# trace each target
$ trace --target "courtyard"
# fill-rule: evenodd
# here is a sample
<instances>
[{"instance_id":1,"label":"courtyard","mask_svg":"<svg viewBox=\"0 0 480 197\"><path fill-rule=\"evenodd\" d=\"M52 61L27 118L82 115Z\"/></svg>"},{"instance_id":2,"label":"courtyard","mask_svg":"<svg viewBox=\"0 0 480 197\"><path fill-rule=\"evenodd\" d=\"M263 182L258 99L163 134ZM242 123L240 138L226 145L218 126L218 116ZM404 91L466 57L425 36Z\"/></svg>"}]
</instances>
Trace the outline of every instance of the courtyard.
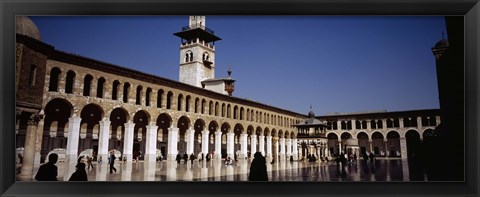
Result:
<instances>
[{"instance_id":1,"label":"courtyard","mask_svg":"<svg viewBox=\"0 0 480 197\"><path fill-rule=\"evenodd\" d=\"M182 160L179 165L174 161L165 161L149 162L144 161L134 162L116 162L114 167L118 170L113 173L109 173L109 165L105 162L100 164L96 162L93 163L94 168L86 169L89 181L248 181L248 174L251 160L239 160L231 165L225 165L222 160L200 161L194 160L192 165L190 161L186 163ZM333 162L314 162L280 161L272 164L267 162L267 170L269 181L422 181L427 180L422 170L415 170L409 169L408 161L404 159L385 159L381 158L372 163L361 159L346 165L344 169ZM70 176L75 170L75 163L70 164L61 162L56 164L58 167L58 180L63 181L67 181ZM34 179L24 179L16 178L20 181L34 181ZM35 176L39 166L35 166L34 171Z\"/></svg>"}]
</instances>

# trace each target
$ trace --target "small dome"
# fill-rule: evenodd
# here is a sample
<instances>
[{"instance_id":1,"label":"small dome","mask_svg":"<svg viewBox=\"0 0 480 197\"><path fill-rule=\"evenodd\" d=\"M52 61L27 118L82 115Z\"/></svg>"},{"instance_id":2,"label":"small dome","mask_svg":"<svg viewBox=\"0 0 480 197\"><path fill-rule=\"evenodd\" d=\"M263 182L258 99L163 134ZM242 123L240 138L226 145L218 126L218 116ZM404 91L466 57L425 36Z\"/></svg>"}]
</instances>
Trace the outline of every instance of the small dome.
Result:
<instances>
[{"instance_id":1,"label":"small dome","mask_svg":"<svg viewBox=\"0 0 480 197\"><path fill-rule=\"evenodd\" d=\"M40 33L38 28L34 23L32 20L25 16L17 16L16 19L16 33L28 36L35 39L40 40Z\"/></svg>"},{"instance_id":2,"label":"small dome","mask_svg":"<svg viewBox=\"0 0 480 197\"><path fill-rule=\"evenodd\" d=\"M308 117L313 118L315 117L315 115L313 111L312 110L308 113Z\"/></svg>"},{"instance_id":3,"label":"small dome","mask_svg":"<svg viewBox=\"0 0 480 197\"><path fill-rule=\"evenodd\" d=\"M449 43L447 39L443 39L439 41L435 44L435 48L444 47L448 47L449 45Z\"/></svg>"}]
</instances>

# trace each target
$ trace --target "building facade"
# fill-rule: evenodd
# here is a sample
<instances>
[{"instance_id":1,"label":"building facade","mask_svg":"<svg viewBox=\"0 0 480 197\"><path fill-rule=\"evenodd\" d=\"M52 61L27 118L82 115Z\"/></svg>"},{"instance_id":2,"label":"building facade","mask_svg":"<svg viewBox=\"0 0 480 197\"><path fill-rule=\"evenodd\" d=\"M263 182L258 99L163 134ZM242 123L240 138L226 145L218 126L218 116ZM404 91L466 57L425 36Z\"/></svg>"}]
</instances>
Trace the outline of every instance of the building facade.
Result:
<instances>
[{"instance_id":1,"label":"building facade","mask_svg":"<svg viewBox=\"0 0 480 197\"><path fill-rule=\"evenodd\" d=\"M232 96L234 79L215 79L215 50L213 43L221 39L205 26L205 16L190 17L189 26L174 34L182 39L180 50L180 71L179 82L58 50L41 41L38 29L28 17L17 17L16 54L16 101L17 113L16 146L24 155L21 175L31 175L34 164L42 164L51 152L60 153L61 160L74 163L80 154L89 154L107 160L108 152L113 150L119 158L124 158L128 162L141 153L141 159L153 161L161 155L171 160L179 153L212 154L217 158L237 155L241 160L258 151L269 157L285 158L292 156L297 159L303 143L313 144L317 155L322 156L350 148L345 143L350 139L358 140L358 151L372 151L379 155L407 157L407 142L411 134L420 140L439 123L437 110L423 110L419 111L318 116L305 115L280 108ZM322 140L311 138L294 126L311 117L325 125L321 130ZM423 124L423 117L427 117L428 124Z\"/></svg>"}]
</instances>

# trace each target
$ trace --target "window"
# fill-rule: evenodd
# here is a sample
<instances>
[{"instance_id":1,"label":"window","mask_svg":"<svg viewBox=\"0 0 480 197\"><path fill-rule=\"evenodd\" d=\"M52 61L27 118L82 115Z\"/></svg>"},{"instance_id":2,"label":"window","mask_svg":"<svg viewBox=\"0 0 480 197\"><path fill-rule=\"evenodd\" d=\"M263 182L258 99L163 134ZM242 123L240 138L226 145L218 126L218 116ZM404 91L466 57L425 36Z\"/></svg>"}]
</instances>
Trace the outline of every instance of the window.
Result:
<instances>
[{"instance_id":1,"label":"window","mask_svg":"<svg viewBox=\"0 0 480 197\"><path fill-rule=\"evenodd\" d=\"M65 88L65 93L73 93L74 82L75 80L75 74L76 76L75 72L74 72L70 70L70 71L67 72Z\"/></svg>"},{"instance_id":2,"label":"window","mask_svg":"<svg viewBox=\"0 0 480 197\"><path fill-rule=\"evenodd\" d=\"M128 97L130 86L130 85L128 82L124 84L123 93L123 101L124 103L128 103Z\"/></svg>"},{"instance_id":3,"label":"window","mask_svg":"<svg viewBox=\"0 0 480 197\"><path fill-rule=\"evenodd\" d=\"M31 66L30 64L29 80L29 85L31 86L35 86L36 77L37 67L37 66L32 64Z\"/></svg>"},{"instance_id":4,"label":"window","mask_svg":"<svg viewBox=\"0 0 480 197\"><path fill-rule=\"evenodd\" d=\"M55 67L51 69L50 76L49 87L49 91L53 91L57 92L58 90L58 78L61 72L59 68Z\"/></svg>"},{"instance_id":5,"label":"window","mask_svg":"<svg viewBox=\"0 0 480 197\"><path fill-rule=\"evenodd\" d=\"M146 99L145 97L146 100L145 106L146 104L146 106L150 106L150 98L152 90L151 88L147 88L146 95Z\"/></svg>"},{"instance_id":6,"label":"window","mask_svg":"<svg viewBox=\"0 0 480 197\"><path fill-rule=\"evenodd\" d=\"M103 98L103 95L105 80L106 79L102 77L98 80L97 85L97 97L99 98Z\"/></svg>"},{"instance_id":7,"label":"window","mask_svg":"<svg viewBox=\"0 0 480 197\"><path fill-rule=\"evenodd\" d=\"M90 75L86 75L84 78L84 87L83 96L90 96L91 82L93 79L94 78Z\"/></svg>"},{"instance_id":8,"label":"window","mask_svg":"<svg viewBox=\"0 0 480 197\"><path fill-rule=\"evenodd\" d=\"M116 80L113 82L112 93L112 100L117 100L118 98L118 87L120 84L118 80Z\"/></svg>"}]
</instances>

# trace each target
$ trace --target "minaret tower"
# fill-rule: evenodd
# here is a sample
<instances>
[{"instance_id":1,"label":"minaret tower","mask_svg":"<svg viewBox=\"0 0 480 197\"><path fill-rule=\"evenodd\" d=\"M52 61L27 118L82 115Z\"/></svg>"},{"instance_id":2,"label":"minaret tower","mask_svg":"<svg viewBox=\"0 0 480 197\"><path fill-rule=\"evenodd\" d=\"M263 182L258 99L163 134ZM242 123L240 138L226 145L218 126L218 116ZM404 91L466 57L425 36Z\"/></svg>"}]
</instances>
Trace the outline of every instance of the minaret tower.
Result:
<instances>
[{"instance_id":1,"label":"minaret tower","mask_svg":"<svg viewBox=\"0 0 480 197\"><path fill-rule=\"evenodd\" d=\"M207 80L215 79L215 49L214 42L222 39L213 34L214 32L206 27L206 23L205 16L189 16L189 26L183 27L181 32L174 33L174 35L181 38L180 55L180 62L179 81L188 84L199 87L202 87L202 81Z\"/></svg>"}]
</instances>

